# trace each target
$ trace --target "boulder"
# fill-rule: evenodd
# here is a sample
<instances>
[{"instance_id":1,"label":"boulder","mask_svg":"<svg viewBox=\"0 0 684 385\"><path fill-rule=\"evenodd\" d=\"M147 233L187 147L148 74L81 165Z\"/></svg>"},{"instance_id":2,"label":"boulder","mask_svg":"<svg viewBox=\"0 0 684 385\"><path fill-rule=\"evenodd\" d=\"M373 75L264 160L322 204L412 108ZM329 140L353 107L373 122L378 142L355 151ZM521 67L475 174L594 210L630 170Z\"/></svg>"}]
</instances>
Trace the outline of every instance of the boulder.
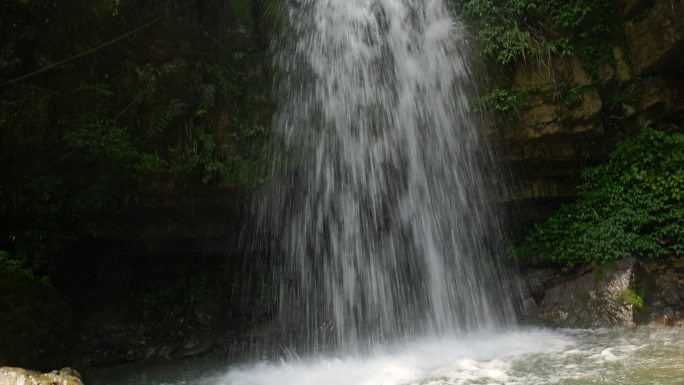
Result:
<instances>
[{"instance_id":1,"label":"boulder","mask_svg":"<svg viewBox=\"0 0 684 385\"><path fill-rule=\"evenodd\" d=\"M84 385L78 372L70 368L65 368L47 373L43 373L35 372L19 368L7 367L2 367L0 370L0 385Z\"/></svg>"},{"instance_id":2,"label":"boulder","mask_svg":"<svg viewBox=\"0 0 684 385\"><path fill-rule=\"evenodd\" d=\"M663 259L648 259L638 261L634 258L626 258L619 261L598 265L588 265L575 274L562 273L548 268L528 268L522 271L522 278L526 288L526 297L521 304L521 317L527 322L536 323L540 322L550 326L573 328L588 328L622 326L627 327L638 325L673 326L684 324L684 256Z\"/></svg>"},{"instance_id":3,"label":"boulder","mask_svg":"<svg viewBox=\"0 0 684 385\"><path fill-rule=\"evenodd\" d=\"M634 315L637 308L641 307L634 291L637 263L635 258L627 258L614 263L605 264L595 268L573 280L564 282L550 289L544 296L539 307L538 316L542 321L557 326L575 328L589 328L619 326L635 326Z\"/></svg>"}]
</instances>

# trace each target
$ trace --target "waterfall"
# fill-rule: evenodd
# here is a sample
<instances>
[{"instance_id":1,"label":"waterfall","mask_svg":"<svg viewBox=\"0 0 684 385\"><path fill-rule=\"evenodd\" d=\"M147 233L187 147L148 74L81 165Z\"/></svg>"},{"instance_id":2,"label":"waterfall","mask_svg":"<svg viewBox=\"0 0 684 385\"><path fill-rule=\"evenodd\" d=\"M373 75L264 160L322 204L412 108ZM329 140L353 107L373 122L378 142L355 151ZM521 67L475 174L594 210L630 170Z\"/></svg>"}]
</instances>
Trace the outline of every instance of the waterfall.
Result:
<instances>
[{"instance_id":1,"label":"waterfall","mask_svg":"<svg viewBox=\"0 0 684 385\"><path fill-rule=\"evenodd\" d=\"M279 334L289 345L318 351L333 348L354 351L389 340L410 336L497 329L514 322L508 274L497 257L502 239L495 200L499 182L469 103L470 76L467 60L467 36L463 24L452 15L443 0L289 0L282 6L288 36L277 38L274 44L275 63L281 76L278 96L279 106L274 122L274 170L258 205L262 242L273 241L272 252L281 265L276 273L279 281Z\"/></svg>"}]
</instances>

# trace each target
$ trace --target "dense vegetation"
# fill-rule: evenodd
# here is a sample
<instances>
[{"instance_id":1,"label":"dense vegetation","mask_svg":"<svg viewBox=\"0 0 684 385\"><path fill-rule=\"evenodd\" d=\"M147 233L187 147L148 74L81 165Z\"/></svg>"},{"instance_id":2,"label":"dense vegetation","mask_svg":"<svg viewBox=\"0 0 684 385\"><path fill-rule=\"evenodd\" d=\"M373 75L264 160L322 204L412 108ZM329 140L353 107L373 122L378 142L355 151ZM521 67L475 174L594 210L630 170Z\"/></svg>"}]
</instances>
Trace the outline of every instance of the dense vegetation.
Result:
<instances>
[{"instance_id":1,"label":"dense vegetation","mask_svg":"<svg viewBox=\"0 0 684 385\"><path fill-rule=\"evenodd\" d=\"M259 182L259 151L267 133L253 96L263 81L249 83L250 72L265 53L253 51L248 32L232 37L239 28L254 28L252 2L221 0L143 2L99 0L86 6L78 1L4 1L0 6L0 36L4 36L0 57L0 216L0 250L6 250L34 269L46 269L66 246L76 239L101 235L103 218L142 204L150 194L174 194L217 185L247 187Z\"/></svg>"},{"instance_id":2,"label":"dense vegetation","mask_svg":"<svg viewBox=\"0 0 684 385\"><path fill-rule=\"evenodd\" d=\"M666 134L646 126L639 135L620 144L610 155L607 163L585 170L578 200L573 204L564 206L549 219L530 233L520 251L523 256L545 253L554 261L569 267L582 262L614 260L629 256L648 257L659 257L684 253L684 134L674 132Z\"/></svg>"},{"instance_id":3,"label":"dense vegetation","mask_svg":"<svg viewBox=\"0 0 684 385\"><path fill-rule=\"evenodd\" d=\"M619 31L619 21L615 11L615 2L611 0L546 1L530 0L503 1L498 0L449 0L458 15L467 19L476 26L478 47L483 53L485 72L490 75L482 89L483 95L480 101L483 108L494 113L504 120L515 120L521 111L528 107L530 98L535 95L545 99L561 100L568 105L575 103L585 90L582 86L555 79L552 89L513 89L514 75L517 67L532 64L548 68L552 72L552 63L559 58L577 57L588 72L595 75L601 66L614 66L612 47L619 44L622 37ZM599 86L610 79L595 78Z\"/></svg>"},{"instance_id":4,"label":"dense vegetation","mask_svg":"<svg viewBox=\"0 0 684 385\"><path fill-rule=\"evenodd\" d=\"M586 63L595 65L610 55L611 44L617 37L617 18L614 1L608 0L582 0L574 1L552 0L450 0L460 14L476 21L479 26L478 38L485 54L499 64L505 65L518 61L534 59L545 61L553 55L565 56L577 55Z\"/></svg>"}]
</instances>

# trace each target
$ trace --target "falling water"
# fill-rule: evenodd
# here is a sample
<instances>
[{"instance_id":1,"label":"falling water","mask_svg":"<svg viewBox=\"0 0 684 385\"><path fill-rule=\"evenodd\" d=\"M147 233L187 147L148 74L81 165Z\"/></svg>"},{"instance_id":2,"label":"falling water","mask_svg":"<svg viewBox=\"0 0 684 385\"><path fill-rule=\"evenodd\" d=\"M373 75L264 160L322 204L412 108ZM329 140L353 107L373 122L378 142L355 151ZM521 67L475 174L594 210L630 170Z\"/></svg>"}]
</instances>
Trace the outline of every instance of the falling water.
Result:
<instances>
[{"instance_id":1,"label":"falling water","mask_svg":"<svg viewBox=\"0 0 684 385\"><path fill-rule=\"evenodd\" d=\"M494 257L501 238L493 200L497 178L489 171L488 152L475 123L468 98L470 76L467 61L467 37L463 26L449 11L443 0L289 0L284 7L288 36L274 43L276 62L282 75L279 110L274 121L275 158L273 176L260 206L260 220L266 237L277 240L273 247L285 265L276 273L280 280L280 331L293 346L318 350L333 346L345 350L357 350L376 343L406 336L493 329L512 322L512 305L505 271Z\"/></svg>"}]
</instances>

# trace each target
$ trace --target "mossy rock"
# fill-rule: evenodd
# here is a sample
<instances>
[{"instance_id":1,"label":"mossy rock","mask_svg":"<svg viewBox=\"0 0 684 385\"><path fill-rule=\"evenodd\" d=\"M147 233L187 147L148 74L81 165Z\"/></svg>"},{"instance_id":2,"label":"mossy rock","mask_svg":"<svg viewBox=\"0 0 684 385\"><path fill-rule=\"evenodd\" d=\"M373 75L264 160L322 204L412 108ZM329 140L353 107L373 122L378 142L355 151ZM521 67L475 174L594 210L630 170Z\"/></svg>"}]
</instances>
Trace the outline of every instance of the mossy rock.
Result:
<instances>
[{"instance_id":1,"label":"mossy rock","mask_svg":"<svg viewBox=\"0 0 684 385\"><path fill-rule=\"evenodd\" d=\"M14 365L19 366L42 367L55 363L54 357L62 353L69 338L71 322L71 311L54 287L46 282L28 276L19 272L8 272L0 271L0 365Z\"/></svg>"}]
</instances>

